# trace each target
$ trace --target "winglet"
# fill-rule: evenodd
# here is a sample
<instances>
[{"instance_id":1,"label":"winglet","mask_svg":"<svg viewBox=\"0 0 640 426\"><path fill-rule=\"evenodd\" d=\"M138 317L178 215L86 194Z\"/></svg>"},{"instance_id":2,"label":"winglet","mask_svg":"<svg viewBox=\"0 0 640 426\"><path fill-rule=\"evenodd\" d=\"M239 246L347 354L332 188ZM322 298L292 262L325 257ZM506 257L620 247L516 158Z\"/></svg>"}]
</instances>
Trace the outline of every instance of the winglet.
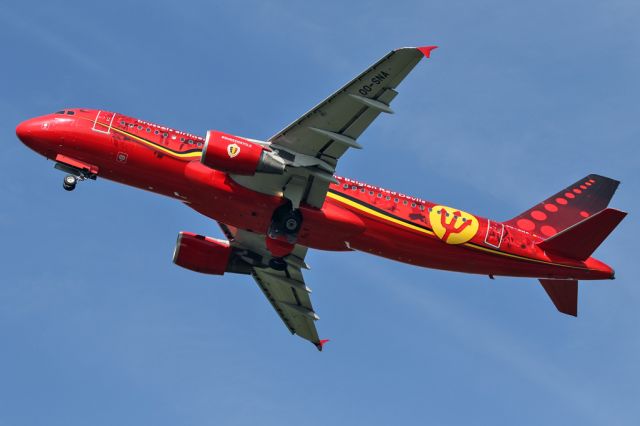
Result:
<instances>
[{"instance_id":1,"label":"winglet","mask_svg":"<svg viewBox=\"0 0 640 426\"><path fill-rule=\"evenodd\" d=\"M322 351L324 345L328 342L329 342L329 339L323 339L321 340L315 344L315 345L319 351Z\"/></svg>"},{"instance_id":2,"label":"winglet","mask_svg":"<svg viewBox=\"0 0 640 426\"><path fill-rule=\"evenodd\" d=\"M423 53L426 58L430 58L431 51L432 51L439 47L437 46L425 46L421 47L417 47L416 49Z\"/></svg>"}]
</instances>

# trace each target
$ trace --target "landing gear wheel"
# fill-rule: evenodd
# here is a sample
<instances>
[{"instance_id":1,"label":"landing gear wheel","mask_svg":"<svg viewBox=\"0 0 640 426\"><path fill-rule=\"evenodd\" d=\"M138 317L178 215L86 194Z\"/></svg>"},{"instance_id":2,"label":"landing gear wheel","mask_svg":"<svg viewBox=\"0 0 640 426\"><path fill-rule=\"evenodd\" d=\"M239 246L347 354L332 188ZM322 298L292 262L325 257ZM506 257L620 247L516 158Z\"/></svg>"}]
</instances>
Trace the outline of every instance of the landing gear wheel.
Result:
<instances>
[{"instance_id":1,"label":"landing gear wheel","mask_svg":"<svg viewBox=\"0 0 640 426\"><path fill-rule=\"evenodd\" d=\"M272 221L268 233L271 238L285 237L288 242L293 243L296 241L298 232L300 231L302 225L303 219L302 215L299 209L293 209L290 202L289 202L276 209L272 217Z\"/></svg>"},{"instance_id":2,"label":"landing gear wheel","mask_svg":"<svg viewBox=\"0 0 640 426\"><path fill-rule=\"evenodd\" d=\"M70 175L66 175L63 181L63 188L68 191L71 191L75 189L78 180L76 176Z\"/></svg>"},{"instance_id":3,"label":"landing gear wheel","mask_svg":"<svg viewBox=\"0 0 640 426\"><path fill-rule=\"evenodd\" d=\"M283 258L279 258L275 257L269 260L269 267L275 270L279 271L283 271L286 269L287 265L286 260L285 262Z\"/></svg>"},{"instance_id":4,"label":"landing gear wheel","mask_svg":"<svg viewBox=\"0 0 640 426\"><path fill-rule=\"evenodd\" d=\"M298 217L299 215L292 214L297 212L292 212L291 216L286 219L284 223L285 227L287 233L295 235L299 229L301 224Z\"/></svg>"}]
</instances>

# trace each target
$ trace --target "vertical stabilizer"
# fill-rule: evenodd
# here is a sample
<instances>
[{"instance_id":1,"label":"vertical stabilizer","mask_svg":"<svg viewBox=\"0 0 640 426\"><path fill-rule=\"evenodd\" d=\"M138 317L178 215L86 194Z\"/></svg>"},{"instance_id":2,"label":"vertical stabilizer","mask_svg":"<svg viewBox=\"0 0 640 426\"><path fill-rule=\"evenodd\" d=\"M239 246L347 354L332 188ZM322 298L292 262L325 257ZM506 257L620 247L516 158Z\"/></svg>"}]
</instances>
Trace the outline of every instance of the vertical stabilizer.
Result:
<instances>
[{"instance_id":1,"label":"vertical stabilizer","mask_svg":"<svg viewBox=\"0 0 640 426\"><path fill-rule=\"evenodd\" d=\"M528 210L504 223L544 237L550 237L564 230L605 209L608 205L620 182L597 174L591 174L571 185Z\"/></svg>"}]
</instances>

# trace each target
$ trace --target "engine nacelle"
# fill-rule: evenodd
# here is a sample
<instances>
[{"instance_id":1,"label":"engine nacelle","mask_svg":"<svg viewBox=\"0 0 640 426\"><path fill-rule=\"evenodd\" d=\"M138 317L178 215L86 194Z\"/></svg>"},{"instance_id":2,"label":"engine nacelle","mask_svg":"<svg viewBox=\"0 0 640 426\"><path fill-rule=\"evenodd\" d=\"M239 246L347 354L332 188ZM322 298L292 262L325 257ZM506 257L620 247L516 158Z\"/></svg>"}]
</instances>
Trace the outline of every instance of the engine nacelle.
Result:
<instances>
[{"instance_id":1,"label":"engine nacelle","mask_svg":"<svg viewBox=\"0 0 640 426\"><path fill-rule=\"evenodd\" d=\"M253 175L258 172L262 173L283 174L285 167L285 163L283 159L259 144L240 137L227 134L217 131L209 130L207 134L201 158L201 163L211 168L233 174L244 175Z\"/></svg>"},{"instance_id":2,"label":"engine nacelle","mask_svg":"<svg viewBox=\"0 0 640 426\"><path fill-rule=\"evenodd\" d=\"M206 274L223 275L227 270L232 252L232 249L227 241L218 240L213 238L186 232L180 232L174 251L173 262L179 266L194 271Z\"/></svg>"}]
</instances>

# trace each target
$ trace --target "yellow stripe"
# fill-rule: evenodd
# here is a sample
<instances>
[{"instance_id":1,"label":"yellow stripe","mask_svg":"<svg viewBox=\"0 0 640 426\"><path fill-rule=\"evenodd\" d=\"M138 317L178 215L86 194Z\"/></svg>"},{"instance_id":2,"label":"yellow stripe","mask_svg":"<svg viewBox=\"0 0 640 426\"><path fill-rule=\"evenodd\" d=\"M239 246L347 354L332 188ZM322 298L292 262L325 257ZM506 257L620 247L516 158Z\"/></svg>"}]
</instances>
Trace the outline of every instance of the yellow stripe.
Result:
<instances>
[{"instance_id":1,"label":"yellow stripe","mask_svg":"<svg viewBox=\"0 0 640 426\"><path fill-rule=\"evenodd\" d=\"M140 142L148 146L168 154L169 155L180 158L198 158L201 156L201 152L179 153L174 152L156 144L139 137L133 134L112 127L112 130L135 139Z\"/></svg>"},{"instance_id":2,"label":"yellow stripe","mask_svg":"<svg viewBox=\"0 0 640 426\"><path fill-rule=\"evenodd\" d=\"M374 210L352 201L337 194L328 191L327 196L348 205L375 216L420 232L431 236L435 235L432 231L413 225L407 223L403 221L397 219L393 217L390 217Z\"/></svg>"},{"instance_id":3,"label":"yellow stripe","mask_svg":"<svg viewBox=\"0 0 640 426\"><path fill-rule=\"evenodd\" d=\"M327 196L364 212L380 218L420 232L432 236L436 235L432 231L413 225L407 223L374 210L332 192L327 192ZM536 259L508 253L493 249L480 246L476 244L467 242L461 245L474 249L490 253L520 260L575 269L588 270L587 268L563 264Z\"/></svg>"},{"instance_id":4,"label":"yellow stripe","mask_svg":"<svg viewBox=\"0 0 640 426\"><path fill-rule=\"evenodd\" d=\"M175 152L158 145L152 142L148 141L133 134L122 130L115 127L111 126L111 130L115 131L121 134L132 138L145 145L163 152L169 155L180 158L199 158L201 155L201 151L198 152L180 153ZM109 126L91 119L79 117L95 124L101 125L106 128L109 128Z\"/></svg>"}]
</instances>

